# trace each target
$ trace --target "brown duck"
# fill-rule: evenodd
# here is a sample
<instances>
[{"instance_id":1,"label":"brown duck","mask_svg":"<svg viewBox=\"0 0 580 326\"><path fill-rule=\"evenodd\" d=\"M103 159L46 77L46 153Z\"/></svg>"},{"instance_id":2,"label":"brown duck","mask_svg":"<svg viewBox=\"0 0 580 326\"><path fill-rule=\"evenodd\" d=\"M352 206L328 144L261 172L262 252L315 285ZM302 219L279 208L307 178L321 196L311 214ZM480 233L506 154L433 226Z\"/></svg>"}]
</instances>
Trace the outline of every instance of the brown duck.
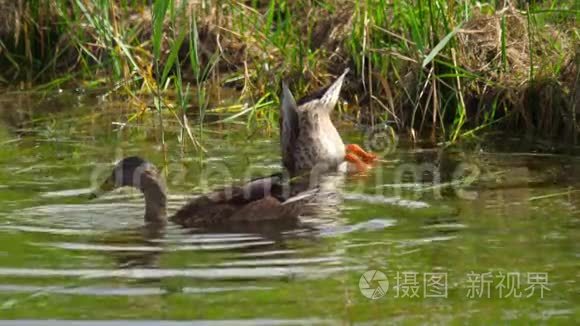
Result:
<instances>
[{"instance_id":1,"label":"brown duck","mask_svg":"<svg viewBox=\"0 0 580 326\"><path fill-rule=\"evenodd\" d=\"M337 102L342 84L347 71L345 71L331 86L296 102L285 83L283 87L280 125L281 135L282 161L287 174L281 173L253 180L241 185L227 187L195 198L190 201L169 218L173 222L186 227L208 227L229 224L241 224L264 221L296 219L304 206L317 192L317 187L309 176L314 169L318 173L339 169L343 170L345 160L354 163L358 169L366 169L366 164L374 160L374 155L366 152L356 145L345 146L330 118L330 114ZM94 193L92 197L113 189L126 186L138 188L145 195L145 223L150 224L165 224L167 217L167 199L165 185L156 167L142 158L133 156L125 158L116 164L112 173Z\"/></svg>"}]
</instances>

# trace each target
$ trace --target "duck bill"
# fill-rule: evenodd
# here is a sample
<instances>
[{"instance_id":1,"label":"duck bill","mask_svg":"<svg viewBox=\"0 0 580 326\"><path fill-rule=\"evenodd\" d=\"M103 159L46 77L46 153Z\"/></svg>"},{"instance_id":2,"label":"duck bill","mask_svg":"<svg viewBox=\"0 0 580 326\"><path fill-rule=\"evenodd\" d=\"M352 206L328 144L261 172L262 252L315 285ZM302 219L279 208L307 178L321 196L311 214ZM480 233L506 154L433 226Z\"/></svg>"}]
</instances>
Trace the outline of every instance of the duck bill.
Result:
<instances>
[{"instance_id":1,"label":"duck bill","mask_svg":"<svg viewBox=\"0 0 580 326\"><path fill-rule=\"evenodd\" d=\"M114 188L115 183L112 177L109 177L97 188L92 191L89 195L89 199L93 199L97 198L101 196L105 193L114 190L115 186Z\"/></svg>"},{"instance_id":2,"label":"duck bill","mask_svg":"<svg viewBox=\"0 0 580 326\"><path fill-rule=\"evenodd\" d=\"M347 68L327 90L323 96L321 100L325 107L330 111L336 106L345 77L349 73L349 69Z\"/></svg>"}]
</instances>

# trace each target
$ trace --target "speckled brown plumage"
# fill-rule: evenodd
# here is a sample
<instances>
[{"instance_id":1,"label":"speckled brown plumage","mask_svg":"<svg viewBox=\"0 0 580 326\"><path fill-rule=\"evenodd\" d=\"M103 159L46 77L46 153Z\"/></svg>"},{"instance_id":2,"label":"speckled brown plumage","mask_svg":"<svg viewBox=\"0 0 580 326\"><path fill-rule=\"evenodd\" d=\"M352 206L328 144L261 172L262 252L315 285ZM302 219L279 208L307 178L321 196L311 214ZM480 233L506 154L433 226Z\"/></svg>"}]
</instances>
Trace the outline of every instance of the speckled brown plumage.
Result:
<instances>
[{"instance_id":1,"label":"speckled brown plumage","mask_svg":"<svg viewBox=\"0 0 580 326\"><path fill-rule=\"evenodd\" d=\"M233 186L223 189L217 190L193 199L176 212L170 219L175 223L189 227L209 227L226 223L248 223L281 219L296 218L300 212L300 208L303 202L299 200L288 204L284 203L287 198L291 197L290 193L291 189L285 189L286 185L281 173L267 177L253 180L241 186ZM283 192L288 191L288 196Z\"/></svg>"},{"instance_id":2,"label":"speckled brown plumage","mask_svg":"<svg viewBox=\"0 0 580 326\"><path fill-rule=\"evenodd\" d=\"M338 100L339 95L347 70L331 85L323 89L296 102L287 86L283 84L283 91L280 120L282 161L285 168L291 176L299 175L310 172L313 168L336 169L344 162L345 152L345 146L339 134L331 120L330 115Z\"/></svg>"}]
</instances>

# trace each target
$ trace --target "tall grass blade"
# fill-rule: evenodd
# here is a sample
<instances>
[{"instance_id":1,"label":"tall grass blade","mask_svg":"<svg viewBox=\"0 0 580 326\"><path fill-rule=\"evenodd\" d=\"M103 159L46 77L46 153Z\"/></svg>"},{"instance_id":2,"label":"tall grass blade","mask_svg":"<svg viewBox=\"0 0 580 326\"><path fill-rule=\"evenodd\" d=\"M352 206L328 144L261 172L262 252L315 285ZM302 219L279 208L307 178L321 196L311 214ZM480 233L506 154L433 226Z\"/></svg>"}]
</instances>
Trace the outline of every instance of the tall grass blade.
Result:
<instances>
[{"instance_id":1,"label":"tall grass blade","mask_svg":"<svg viewBox=\"0 0 580 326\"><path fill-rule=\"evenodd\" d=\"M162 38L163 34L164 21L167 11L172 0L155 0L153 7L153 31L152 35L153 51L153 55L157 58L159 58L161 53Z\"/></svg>"},{"instance_id":2,"label":"tall grass blade","mask_svg":"<svg viewBox=\"0 0 580 326\"><path fill-rule=\"evenodd\" d=\"M459 25L456 27L441 40L431 51L425 58L422 63L422 67L424 68L440 53L449 42L452 38L460 29L461 25Z\"/></svg>"}]
</instances>

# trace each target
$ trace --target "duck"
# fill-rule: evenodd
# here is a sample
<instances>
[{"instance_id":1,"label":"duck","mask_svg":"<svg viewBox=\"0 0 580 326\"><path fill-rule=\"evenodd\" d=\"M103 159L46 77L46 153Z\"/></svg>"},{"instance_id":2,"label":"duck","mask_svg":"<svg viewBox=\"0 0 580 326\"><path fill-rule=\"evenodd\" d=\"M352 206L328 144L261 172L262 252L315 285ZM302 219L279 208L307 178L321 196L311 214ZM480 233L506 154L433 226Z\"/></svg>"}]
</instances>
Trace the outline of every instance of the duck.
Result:
<instances>
[{"instance_id":1,"label":"duck","mask_svg":"<svg viewBox=\"0 0 580 326\"><path fill-rule=\"evenodd\" d=\"M315 171L323 173L332 170L358 172L365 172L377 159L377 155L363 150L358 144L351 144L345 145L330 116L337 103L342 85L349 71L348 67L332 84L298 100L296 102L285 81L282 86L282 93L280 123L280 139L283 167L293 176Z\"/></svg>"},{"instance_id":2,"label":"duck","mask_svg":"<svg viewBox=\"0 0 580 326\"><path fill-rule=\"evenodd\" d=\"M90 198L94 198L120 187L135 187L143 193L145 201L145 211L144 218L146 225L165 225L168 220L187 228L210 228L222 225L239 225L270 221L296 221L306 204L318 194L318 187L311 175L333 171L345 171L345 162L349 162L360 170L365 170L368 164L376 158L373 154L365 151L357 145L345 145L330 118L330 114L337 102L347 70L329 86L296 102L286 83L282 85L280 124L280 139L284 172L276 173L266 177L257 178L240 185L231 185L194 198L188 202L171 216L167 217L167 193L165 184L157 167L152 163L138 156L127 157L118 162L109 176L100 186L91 193Z\"/></svg>"},{"instance_id":3,"label":"duck","mask_svg":"<svg viewBox=\"0 0 580 326\"><path fill-rule=\"evenodd\" d=\"M208 228L226 223L250 223L260 221L291 218L299 213L299 202L309 196L311 192L304 192L298 196L291 196L283 174L281 173L255 179L240 185L231 185L194 198L188 202L171 216L167 217L167 189L159 169L152 163L138 156L125 157L116 164L110 176L90 195L90 199L98 197L105 193L121 187L132 187L141 191L144 197L145 205L144 221L146 225L165 225L168 220L185 227Z\"/></svg>"}]
</instances>

